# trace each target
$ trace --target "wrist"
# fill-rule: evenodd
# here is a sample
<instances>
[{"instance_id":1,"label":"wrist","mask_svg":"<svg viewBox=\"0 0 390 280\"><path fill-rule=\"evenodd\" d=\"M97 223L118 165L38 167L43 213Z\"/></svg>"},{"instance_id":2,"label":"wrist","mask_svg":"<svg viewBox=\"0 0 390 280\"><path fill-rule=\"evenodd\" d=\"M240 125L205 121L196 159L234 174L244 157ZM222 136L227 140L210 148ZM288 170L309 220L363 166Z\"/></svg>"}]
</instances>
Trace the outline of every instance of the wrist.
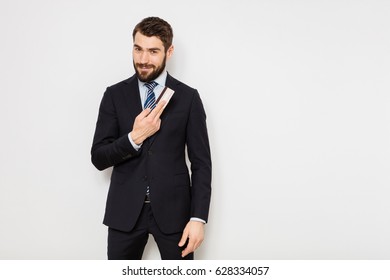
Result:
<instances>
[{"instance_id":1,"label":"wrist","mask_svg":"<svg viewBox=\"0 0 390 280\"><path fill-rule=\"evenodd\" d=\"M143 143L144 139L139 135L136 132L132 131L130 132L130 136L133 141L136 145L141 145Z\"/></svg>"}]
</instances>

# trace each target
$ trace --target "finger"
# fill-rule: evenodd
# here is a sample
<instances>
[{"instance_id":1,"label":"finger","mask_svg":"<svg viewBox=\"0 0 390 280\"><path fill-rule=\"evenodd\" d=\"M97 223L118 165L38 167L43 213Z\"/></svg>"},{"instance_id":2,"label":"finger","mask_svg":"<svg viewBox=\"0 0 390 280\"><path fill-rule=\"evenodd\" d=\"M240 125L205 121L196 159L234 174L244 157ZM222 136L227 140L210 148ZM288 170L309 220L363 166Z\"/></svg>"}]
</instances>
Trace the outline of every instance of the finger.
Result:
<instances>
[{"instance_id":1,"label":"finger","mask_svg":"<svg viewBox=\"0 0 390 280\"><path fill-rule=\"evenodd\" d=\"M165 107L166 101L160 101L153 110L150 114L149 116L154 119L160 118L160 117L163 112Z\"/></svg>"},{"instance_id":2,"label":"finger","mask_svg":"<svg viewBox=\"0 0 390 280\"><path fill-rule=\"evenodd\" d=\"M160 106L164 109L166 104L167 104L166 100L160 100L157 104L156 106Z\"/></svg>"},{"instance_id":3,"label":"finger","mask_svg":"<svg viewBox=\"0 0 390 280\"><path fill-rule=\"evenodd\" d=\"M183 258L187 256L187 255L191 253L191 251L186 248L183 252L182 250L182 256L181 254L182 258Z\"/></svg>"},{"instance_id":4,"label":"finger","mask_svg":"<svg viewBox=\"0 0 390 280\"><path fill-rule=\"evenodd\" d=\"M187 231L184 231L182 235L181 239L178 245L180 247L184 246L187 240L188 236L188 235Z\"/></svg>"},{"instance_id":5,"label":"finger","mask_svg":"<svg viewBox=\"0 0 390 280\"><path fill-rule=\"evenodd\" d=\"M189 254L195 251L195 245L193 241L192 243L191 239L188 244L184 250L182 252L182 257L184 257Z\"/></svg>"},{"instance_id":6,"label":"finger","mask_svg":"<svg viewBox=\"0 0 390 280\"><path fill-rule=\"evenodd\" d=\"M148 116L151 111L151 110L150 108L146 108L137 116L142 119Z\"/></svg>"},{"instance_id":7,"label":"finger","mask_svg":"<svg viewBox=\"0 0 390 280\"><path fill-rule=\"evenodd\" d=\"M162 101L158 103L155 109L156 113L155 119L156 118L160 118L160 117L163 112L164 111L166 102L164 101Z\"/></svg>"}]
</instances>

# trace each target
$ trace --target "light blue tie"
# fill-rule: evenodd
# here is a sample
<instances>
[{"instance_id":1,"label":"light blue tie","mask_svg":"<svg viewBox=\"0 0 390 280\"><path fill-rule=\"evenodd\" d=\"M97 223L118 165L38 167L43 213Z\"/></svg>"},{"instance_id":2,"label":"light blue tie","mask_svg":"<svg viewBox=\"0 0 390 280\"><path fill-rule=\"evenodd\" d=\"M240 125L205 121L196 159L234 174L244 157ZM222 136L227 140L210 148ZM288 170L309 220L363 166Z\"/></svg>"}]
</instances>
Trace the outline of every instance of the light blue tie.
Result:
<instances>
[{"instance_id":1,"label":"light blue tie","mask_svg":"<svg viewBox=\"0 0 390 280\"><path fill-rule=\"evenodd\" d=\"M154 81L152 81L148 83L145 83L145 85L148 89L147 96L144 105L144 109L149 108L150 108L153 110L156 106L156 100L154 91L153 91L156 86L159 85Z\"/></svg>"}]
</instances>

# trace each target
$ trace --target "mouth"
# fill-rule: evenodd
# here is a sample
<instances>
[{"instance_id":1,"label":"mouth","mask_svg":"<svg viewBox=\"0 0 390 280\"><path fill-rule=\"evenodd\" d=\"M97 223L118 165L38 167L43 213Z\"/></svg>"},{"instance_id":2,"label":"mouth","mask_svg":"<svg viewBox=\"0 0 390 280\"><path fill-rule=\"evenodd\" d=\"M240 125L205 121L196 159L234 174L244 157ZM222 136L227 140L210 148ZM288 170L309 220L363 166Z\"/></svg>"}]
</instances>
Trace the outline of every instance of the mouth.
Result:
<instances>
[{"instance_id":1,"label":"mouth","mask_svg":"<svg viewBox=\"0 0 390 280\"><path fill-rule=\"evenodd\" d=\"M147 71L154 68L154 67L153 65L143 64L137 64L137 68L141 71Z\"/></svg>"},{"instance_id":2,"label":"mouth","mask_svg":"<svg viewBox=\"0 0 390 280\"><path fill-rule=\"evenodd\" d=\"M160 74L161 74L160 67L150 63L137 63L133 62L133 65L138 77L138 79L144 82L147 82L155 78Z\"/></svg>"}]
</instances>

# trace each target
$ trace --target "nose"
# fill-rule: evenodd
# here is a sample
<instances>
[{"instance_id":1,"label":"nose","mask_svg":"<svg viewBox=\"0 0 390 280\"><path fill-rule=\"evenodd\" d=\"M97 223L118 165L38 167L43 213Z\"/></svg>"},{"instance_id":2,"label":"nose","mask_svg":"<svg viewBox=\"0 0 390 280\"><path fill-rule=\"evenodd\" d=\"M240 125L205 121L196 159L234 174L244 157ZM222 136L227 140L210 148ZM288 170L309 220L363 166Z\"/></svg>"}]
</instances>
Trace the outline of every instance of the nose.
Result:
<instances>
[{"instance_id":1,"label":"nose","mask_svg":"<svg viewBox=\"0 0 390 280\"><path fill-rule=\"evenodd\" d=\"M140 54L140 63L143 64L147 64L149 61L149 56L148 52L144 51Z\"/></svg>"}]
</instances>

